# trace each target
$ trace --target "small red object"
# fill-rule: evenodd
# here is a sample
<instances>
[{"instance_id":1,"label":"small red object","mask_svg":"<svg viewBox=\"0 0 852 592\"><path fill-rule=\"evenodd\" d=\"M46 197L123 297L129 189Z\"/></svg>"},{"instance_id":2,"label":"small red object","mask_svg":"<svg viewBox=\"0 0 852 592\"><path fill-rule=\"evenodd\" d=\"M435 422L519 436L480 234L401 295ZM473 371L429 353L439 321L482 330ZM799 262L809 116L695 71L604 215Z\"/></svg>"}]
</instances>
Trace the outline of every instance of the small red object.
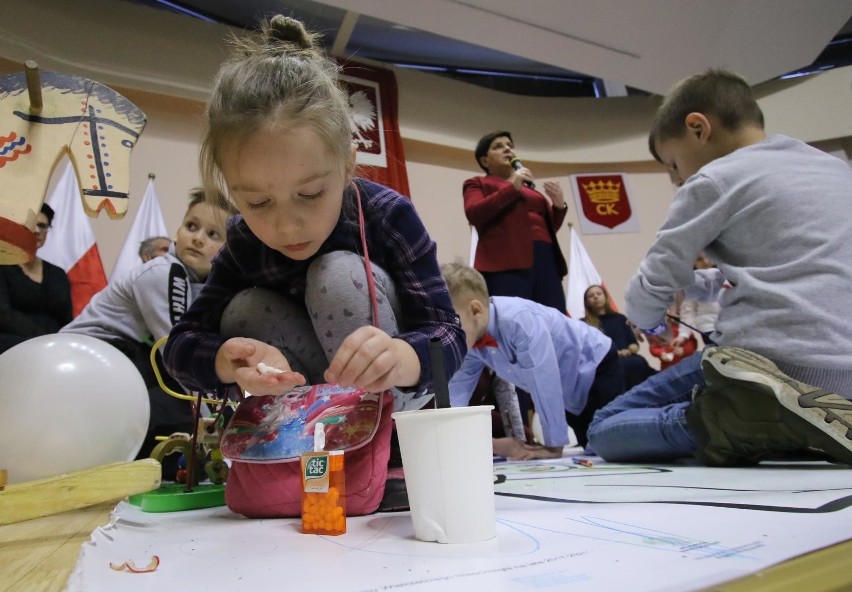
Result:
<instances>
[{"instance_id":1,"label":"small red object","mask_svg":"<svg viewBox=\"0 0 852 592\"><path fill-rule=\"evenodd\" d=\"M498 347L497 341L490 335L487 333L474 343L473 348L478 349L486 347Z\"/></svg>"},{"instance_id":2,"label":"small red object","mask_svg":"<svg viewBox=\"0 0 852 592\"><path fill-rule=\"evenodd\" d=\"M158 556L154 555L148 565L143 568L137 567L132 561L128 561L118 564L110 563L109 566L112 570L119 571L128 571L132 573L147 573L155 571L158 568L160 561Z\"/></svg>"}]
</instances>

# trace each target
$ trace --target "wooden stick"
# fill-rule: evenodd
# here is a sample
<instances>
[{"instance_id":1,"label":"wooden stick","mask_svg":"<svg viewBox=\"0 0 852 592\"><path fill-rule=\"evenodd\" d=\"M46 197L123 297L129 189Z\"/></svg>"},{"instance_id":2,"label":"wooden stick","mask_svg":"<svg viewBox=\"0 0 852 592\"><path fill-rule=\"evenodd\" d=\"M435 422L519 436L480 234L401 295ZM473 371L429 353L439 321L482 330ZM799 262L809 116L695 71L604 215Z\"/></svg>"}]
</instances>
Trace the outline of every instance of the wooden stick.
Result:
<instances>
[{"instance_id":1,"label":"wooden stick","mask_svg":"<svg viewBox=\"0 0 852 592\"><path fill-rule=\"evenodd\" d=\"M186 467L186 487L184 490L187 494L193 491L196 467L197 451L198 434L200 426L203 393L199 390L197 402L194 407L194 428L191 437L191 445Z\"/></svg>"},{"instance_id":2,"label":"wooden stick","mask_svg":"<svg viewBox=\"0 0 852 592\"><path fill-rule=\"evenodd\" d=\"M42 97L42 91L37 62L28 59L25 63L25 72L27 83L30 102L30 111L36 113L40 112L43 106Z\"/></svg>"},{"instance_id":3,"label":"wooden stick","mask_svg":"<svg viewBox=\"0 0 852 592\"><path fill-rule=\"evenodd\" d=\"M9 524L97 504L131 495L150 491L159 487L161 478L161 466L158 461L149 458L136 461L115 463L43 479L9 485L0 494L0 525Z\"/></svg>"}]
</instances>

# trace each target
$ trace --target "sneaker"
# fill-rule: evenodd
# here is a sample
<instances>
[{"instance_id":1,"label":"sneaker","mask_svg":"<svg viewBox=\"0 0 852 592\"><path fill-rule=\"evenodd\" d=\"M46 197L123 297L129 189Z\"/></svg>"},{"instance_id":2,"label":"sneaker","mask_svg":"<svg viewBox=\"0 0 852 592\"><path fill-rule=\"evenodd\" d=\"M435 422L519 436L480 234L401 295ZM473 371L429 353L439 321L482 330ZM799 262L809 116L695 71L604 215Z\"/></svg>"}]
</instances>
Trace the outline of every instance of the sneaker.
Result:
<instances>
[{"instance_id":1,"label":"sneaker","mask_svg":"<svg viewBox=\"0 0 852 592\"><path fill-rule=\"evenodd\" d=\"M687 410L686 420L698 443L697 458L709 466L724 466L753 464L778 455L817 449L836 461L852 465L852 403L841 396L795 380L784 374L769 360L752 352L734 347L715 347L706 349L702 357L702 367L707 387L694 393L693 403Z\"/></svg>"}]
</instances>

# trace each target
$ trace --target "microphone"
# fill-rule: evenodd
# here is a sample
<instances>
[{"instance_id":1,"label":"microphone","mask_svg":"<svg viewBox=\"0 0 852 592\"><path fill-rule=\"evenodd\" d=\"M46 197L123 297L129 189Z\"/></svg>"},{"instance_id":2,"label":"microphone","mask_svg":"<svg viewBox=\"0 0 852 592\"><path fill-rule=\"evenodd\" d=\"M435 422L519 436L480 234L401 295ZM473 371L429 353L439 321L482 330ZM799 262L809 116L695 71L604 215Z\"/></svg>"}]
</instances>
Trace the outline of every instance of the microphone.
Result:
<instances>
[{"instance_id":1,"label":"microphone","mask_svg":"<svg viewBox=\"0 0 852 592\"><path fill-rule=\"evenodd\" d=\"M518 170L524 166L520 160L516 157L509 161L513 169ZM522 183L531 189L535 189L535 185L533 181L524 180Z\"/></svg>"}]
</instances>

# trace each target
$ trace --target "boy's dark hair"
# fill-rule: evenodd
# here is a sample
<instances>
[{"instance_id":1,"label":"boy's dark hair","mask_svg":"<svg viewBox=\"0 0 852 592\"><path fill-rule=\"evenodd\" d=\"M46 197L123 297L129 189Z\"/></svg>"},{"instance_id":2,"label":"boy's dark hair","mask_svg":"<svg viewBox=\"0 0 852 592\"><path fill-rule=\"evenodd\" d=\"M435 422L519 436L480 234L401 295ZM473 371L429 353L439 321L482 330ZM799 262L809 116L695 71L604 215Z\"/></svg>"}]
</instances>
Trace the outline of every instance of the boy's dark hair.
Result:
<instances>
[{"instance_id":1,"label":"boy's dark hair","mask_svg":"<svg viewBox=\"0 0 852 592\"><path fill-rule=\"evenodd\" d=\"M477 164L488 174L488 169L481 164L481 158L487 155L489 149L492 142L499 137L507 137L514 144L510 131L500 130L488 133L478 140L475 150L475 156Z\"/></svg>"},{"instance_id":2,"label":"boy's dark hair","mask_svg":"<svg viewBox=\"0 0 852 592\"><path fill-rule=\"evenodd\" d=\"M661 161L655 149L655 143L681 137L686 133L685 118L690 113L697 112L707 116L714 116L725 129L731 131L747 126L764 126L764 116L754 97L750 86L742 77L730 71L719 69L710 69L703 73L689 77L676 85L668 94L656 112L649 136L649 150L656 160Z\"/></svg>"}]
</instances>

